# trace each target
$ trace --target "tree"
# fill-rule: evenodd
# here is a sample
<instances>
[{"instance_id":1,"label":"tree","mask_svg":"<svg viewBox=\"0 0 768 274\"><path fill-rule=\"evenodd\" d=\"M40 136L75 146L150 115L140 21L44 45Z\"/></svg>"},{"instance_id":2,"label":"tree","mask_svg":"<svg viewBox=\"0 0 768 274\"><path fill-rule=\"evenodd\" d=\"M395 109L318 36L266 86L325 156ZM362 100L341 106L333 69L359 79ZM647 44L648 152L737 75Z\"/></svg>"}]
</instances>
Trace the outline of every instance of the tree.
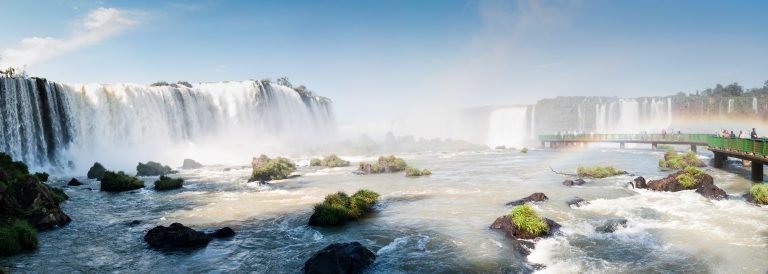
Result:
<instances>
[{"instance_id":1,"label":"tree","mask_svg":"<svg viewBox=\"0 0 768 274\"><path fill-rule=\"evenodd\" d=\"M767 79L764 83L764 88L768 88L768 81Z\"/></svg>"},{"instance_id":2,"label":"tree","mask_svg":"<svg viewBox=\"0 0 768 274\"><path fill-rule=\"evenodd\" d=\"M292 88L292 85L287 77L282 77L278 79L277 80L277 84L282 85L287 87Z\"/></svg>"}]
</instances>

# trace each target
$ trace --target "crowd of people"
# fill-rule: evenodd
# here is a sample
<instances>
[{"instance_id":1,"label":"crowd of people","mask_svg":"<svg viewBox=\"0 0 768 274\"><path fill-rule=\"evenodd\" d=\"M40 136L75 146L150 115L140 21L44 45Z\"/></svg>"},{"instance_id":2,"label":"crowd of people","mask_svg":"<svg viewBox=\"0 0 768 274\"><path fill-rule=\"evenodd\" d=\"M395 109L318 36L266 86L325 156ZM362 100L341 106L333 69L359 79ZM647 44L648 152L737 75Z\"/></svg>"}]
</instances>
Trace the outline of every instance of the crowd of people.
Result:
<instances>
[{"instance_id":1,"label":"crowd of people","mask_svg":"<svg viewBox=\"0 0 768 274\"><path fill-rule=\"evenodd\" d=\"M749 134L745 131L740 130L738 134L735 134L734 130L729 131L725 129L716 132L717 137L730 138L751 139L758 139L759 137L757 133L756 132L755 128L752 128L751 132Z\"/></svg>"}]
</instances>

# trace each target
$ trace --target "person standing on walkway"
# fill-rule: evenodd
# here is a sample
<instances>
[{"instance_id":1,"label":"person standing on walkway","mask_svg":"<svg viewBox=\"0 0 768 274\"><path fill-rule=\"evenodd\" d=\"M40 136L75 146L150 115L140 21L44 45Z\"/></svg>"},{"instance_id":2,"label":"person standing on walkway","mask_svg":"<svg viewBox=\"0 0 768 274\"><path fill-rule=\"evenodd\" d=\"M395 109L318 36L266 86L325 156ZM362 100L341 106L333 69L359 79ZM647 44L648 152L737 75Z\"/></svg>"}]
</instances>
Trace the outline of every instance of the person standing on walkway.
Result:
<instances>
[{"instance_id":1,"label":"person standing on walkway","mask_svg":"<svg viewBox=\"0 0 768 274\"><path fill-rule=\"evenodd\" d=\"M752 128L751 134L750 135L751 139L758 139L758 136L756 132L755 128Z\"/></svg>"}]
</instances>

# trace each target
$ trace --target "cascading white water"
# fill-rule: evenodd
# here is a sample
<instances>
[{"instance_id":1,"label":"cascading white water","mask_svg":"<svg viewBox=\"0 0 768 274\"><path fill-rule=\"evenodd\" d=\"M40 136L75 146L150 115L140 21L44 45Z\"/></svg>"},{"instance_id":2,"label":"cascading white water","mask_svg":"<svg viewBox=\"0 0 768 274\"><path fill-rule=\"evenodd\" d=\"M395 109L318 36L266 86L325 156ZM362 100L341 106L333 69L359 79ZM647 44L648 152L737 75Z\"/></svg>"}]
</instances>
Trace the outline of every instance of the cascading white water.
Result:
<instances>
[{"instance_id":1,"label":"cascading white water","mask_svg":"<svg viewBox=\"0 0 768 274\"><path fill-rule=\"evenodd\" d=\"M489 129L487 137L486 144L491 147L503 146L510 147L521 147L525 145L527 135L527 128L526 124L528 120L526 115L527 109L526 107L509 107L495 110L491 112L489 124Z\"/></svg>"},{"instance_id":2,"label":"cascading white water","mask_svg":"<svg viewBox=\"0 0 768 274\"><path fill-rule=\"evenodd\" d=\"M758 112L758 102L756 97L753 97L752 100L752 108L754 112Z\"/></svg>"},{"instance_id":3,"label":"cascading white water","mask_svg":"<svg viewBox=\"0 0 768 274\"><path fill-rule=\"evenodd\" d=\"M731 113L732 111L733 104L734 100L731 98L728 99L727 108L727 113Z\"/></svg>"},{"instance_id":4,"label":"cascading white water","mask_svg":"<svg viewBox=\"0 0 768 274\"><path fill-rule=\"evenodd\" d=\"M606 105L604 104L598 104L594 106L596 107L596 112L595 131L598 133L605 133L607 130L607 120L608 118L606 110Z\"/></svg>"},{"instance_id":5,"label":"cascading white water","mask_svg":"<svg viewBox=\"0 0 768 274\"><path fill-rule=\"evenodd\" d=\"M191 86L161 86L153 87L129 84L110 84L67 85L32 79L2 78L2 95L0 105L3 115L3 135L0 141L0 149L34 166L60 166L71 159L80 171L96 161L118 168L128 169L139 161L156 160L176 161L180 157L202 157L204 161L225 161L220 157L239 157L245 162L249 157L280 146L323 142L335 134L335 124L330 101L283 86L252 81L211 83L203 83Z\"/></svg>"},{"instance_id":6,"label":"cascading white water","mask_svg":"<svg viewBox=\"0 0 768 274\"><path fill-rule=\"evenodd\" d=\"M621 99L604 103L596 103L595 128L595 133L636 133L642 131L655 132L662 128L666 128L670 126L672 122L672 102L670 97L665 100L653 98L649 99Z\"/></svg>"},{"instance_id":7,"label":"cascading white water","mask_svg":"<svg viewBox=\"0 0 768 274\"><path fill-rule=\"evenodd\" d=\"M535 111L536 107L534 104L531 108L530 123L530 139L533 140L537 138L536 134L535 115Z\"/></svg>"}]
</instances>

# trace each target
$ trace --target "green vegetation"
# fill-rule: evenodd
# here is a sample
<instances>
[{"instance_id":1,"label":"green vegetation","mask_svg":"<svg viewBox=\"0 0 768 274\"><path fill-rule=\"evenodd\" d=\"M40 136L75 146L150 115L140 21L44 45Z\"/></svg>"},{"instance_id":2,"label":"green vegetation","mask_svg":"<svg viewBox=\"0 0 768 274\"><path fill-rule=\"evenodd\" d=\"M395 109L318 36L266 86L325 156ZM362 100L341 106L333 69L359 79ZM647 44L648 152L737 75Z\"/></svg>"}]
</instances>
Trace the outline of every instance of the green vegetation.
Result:
<instances>
[{"instance_id":1,"label":"green vegetation","mask_svg":"<svg viewBox=\"0 0 768 274\"><path fill-rule=\"evenodd\" d=\"M664 159L659 160L659 168L675 169L676 170L683 169L690 166L693 167L701 167L706 165L702 161L698 159L697 154L691 151L681 155L674 151L675 150L671 148L666 151L664 155Z\"/></svg>"},{"instance_id":2,"label":"green vegetation","mask_svg":"<svg viewBox=\"0 0 768 274\"><path fill-rule=\"evenodd\" d=\"M148 161L146 164L138 163L137 168L137 176L160 176L173 173L173 170L168 166L164 166L158 162Z\"/></svg>"},{"instance_id":3,"label":"green vegetation","mask_svg":"<svg viewBox=\"0 0 768 274\"><path fill-rule=\"evenodd\" d=\"M680 175L676 176L676 179L680 185L687 189L692 189L695 187L696 181L695 179L697 175L704 174L704 171L698 168L691 166L687 166Z\"/></svg>"},{"instance_id":4,"label":"green vegetation","mask_svg":"<svg viewBox=\"0 0 768 274\"><path fill-rule=\"evenodd\" d=\"M427 169L420 170L417 168L411 166L407 166L405 170L406 172L406 177L425 176L433 174Z\"/></svg>"},{"instance_id":5,"label":"green vegetation","mask_svg":"<svg viewBox=\"0 0 768 274\"><path fill-rule=\"evenodd\" d=\"M49 177L49 174L44 172L38 172L33 175L38 178L40 182L47 182Z\"/></svg>"},{"instance_id":6,"label":"green vegetation","mask_svg":"<svg viewBox=\"0 0 768 274\"><path fill-rule=\"evenodd\" d=\"M38 244L37 235L36 236L37 231L26 221L22 220L17 220L9 225L0 226L0 256L10 256L25 250L30 251L36 249Z\"/></svg>"},{"instance_id":7,"label":"green vegetation","mask_svg":"<svg viewBox=\"0 0 768 274\"><path fill-rule=\"evenodd\" d=\"M525 147L521 149L520 152L523 153L528 153L528 151L527 147Z\"/></svg>"},{"instance_id":8,"label":"green vegetation","mask_svg":"<svg viewBox=\"0 0 768 274\"><path fill-rule=\"evenodd\" d=\"M101 181L101 191L112 192L119 192L132 190L142 188L144 187L144 182L140 180L135 177L127 175L121 171L116 173L110 171L106 171Z\"/></svg>"},{"instance_id":9,"label":"green vegetation","mask_svg":"<svg viewBox=\"0 0 768 274\"><path fill-rule=\"evenodd\" d=\"M340 225L348 221L359 219L372 210L372 206L376 203L380 195L377 193L363 188L350 197L345 192L339 192L326 196L324 202L314 205L314 211L308 224L318 226L331 226Z\"/></svg>"},{"instance_id":10,"label":"green vegetation","mask_svg":"<svg viewBox=\"0 0 768 274\"><path fill-rule=\"evenodd\" d=\"M296 165L288 159L282 157L278 157L274 159L270 159L265 156L258 159L266 160L266 163L262 163L254 164L253 172L250 181L257 181L264 182L274 180L279 180L287 178L290 174L296 170Z\"/></svg>"},{"instance_id":11,"label":"green vegetation","mask_svg":"<svg viewBox=\"0 0 768 274\"><path fill-rule=\"evenodd\" d=\"M310 160L310 166L336 167L342 167L349 166L350 164L351 163L340 158L337 155L333 154L326 157L321 160L316 158Z\"/></svg>"},{"instance_id":12,"label":"green vegetation","mask_svg":"<svg viewBox=\"0 0 768 274\"><path fill-rule=\"evenodd\" d=\"M98 162L95 162L94 164L89 170L87 174L87 178L101 180L104 176L105 171L106 173L106 168Z\"/></svg>"},{"instance_id":13,"label":"green vegetation","mask_svg":"<svg viewBox=\"0 0 768 274\"><path fill-rule=\"evenodd\" d=\"M579 177L603 178L624 174L627 172L616 168L612 166L608 166L604 167L599 166L585 167L579 166L577 169L577 173Z\"/></svg>"},{"instance_id":14,"label":"green vegetation","mask_svg":"<svg viewBox=\"0 0 768 274\"><path fill-rule=\"evenodd\" d=\"M760 184L755 184L749 189L749 193L753 198L756 203L763 204L768 204L768 184L762 183L758 183Z\"/></svg>"},{"instance_id":15,"label":"green vegetation","mask_svg":"<svg viewBox=\"0 0 768 274\"><path fill-rule=\"evenodd\" d=\"M547 223L535 212L531 206L527 204L523 204L512 208L510 216L511 216L512 222L516 227L524 232L534 236L539 236L549 231L549 227Z\"/></svg>"},{"instance_id":16,"label":"green vegetation","mask_svg":"<svg viewBox=\"0 0 768 274\"><path fill-rule=\"evenodd\" d=\"M159 179L154 182L154 186L155 190L169 190L181 188L183 185L184 180L180 178L172 178L165 176L160 176Z\"/></svg>"},{"instance_id":17,"label":"green vegetation","mask_svg":"<svg viewBox=\"0 0 768 274\"><path fill-rule=\"evenodd\" d=\"M366 163L360 163L358 170L369 174L376 173L386 173L399 172L405 170L407 166L406 162L403 159L395 157L394 155L387 156L389 157L380 156L377 162L372 164Z\"/></svg>"}]
</instances>

